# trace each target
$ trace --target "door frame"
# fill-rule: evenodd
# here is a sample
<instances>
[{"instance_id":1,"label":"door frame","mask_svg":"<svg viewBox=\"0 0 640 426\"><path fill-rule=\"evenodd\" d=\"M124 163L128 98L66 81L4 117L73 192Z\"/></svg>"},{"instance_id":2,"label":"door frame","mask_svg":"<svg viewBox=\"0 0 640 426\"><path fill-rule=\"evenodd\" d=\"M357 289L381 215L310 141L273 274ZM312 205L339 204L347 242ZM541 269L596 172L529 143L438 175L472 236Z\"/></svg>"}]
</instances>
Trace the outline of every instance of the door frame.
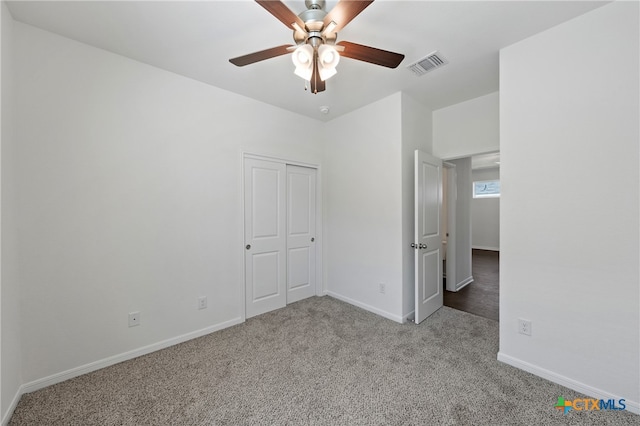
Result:
<instances>
[{"instance_id":1,"label":"door frame","mask_svg":"<svg viewBox=\"0 0 640 426\"><path fill-rule=\"evenodd\" d=\"M457 185L456 168L455 164L443 161L443 168L447 169L446 195L447 203L446 207L447 221L447 235L446 256L446 291L457 291L456 284L456 212L457 190Z\"/></svg>"},{"instance_id":2,"label":"door frame","mask_svg":"<svg viewBox=\"0 0 640 426\"><path fill-rule=\"evenodd\" d=\"M246 151L241 151L240 168L239 213L239 217L244 218L245 212L244 189L244 169L245 159L254 159L279 163L286 165L297 166L311 168L316 170L316 251L315 255L316 265L316 281L315 296L321 296L326 294L323 277L323 244L324 236L322 224L323 224L322 207L322 173L320 164L310 163ZM246 321L246 284L245 261L245 228L243 219L240 224L240 228L238 250L241 259L240 263L241 289L239 296L241 308L241 321Z\"/></svg>"}]
</instances>

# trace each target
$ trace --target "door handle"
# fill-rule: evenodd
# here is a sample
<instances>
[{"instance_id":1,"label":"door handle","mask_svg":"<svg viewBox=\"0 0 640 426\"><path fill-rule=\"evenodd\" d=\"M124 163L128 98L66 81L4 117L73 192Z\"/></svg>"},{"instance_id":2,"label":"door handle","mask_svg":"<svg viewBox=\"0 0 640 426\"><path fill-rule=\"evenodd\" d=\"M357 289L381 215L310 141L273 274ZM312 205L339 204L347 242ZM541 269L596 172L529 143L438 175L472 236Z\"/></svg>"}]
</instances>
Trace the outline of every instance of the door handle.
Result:
<instances>
[{"instance_id":1,"label":"door handle","mask_svg":"<svg viewBox=\"0 0 640 426\"><path fill-rule=\"evenodd\" d=\"M426 249L427 247L427 245L425 244L420 243L418 248L421 249Z\"/></svg>"},{"instance_id":2,"label":"door handle","mask_svg":"<svg viewBox=\"0 0 640 426\"><path fill-rule=\"evenodd\" d=\"M313 236L311 239L311 242L314 242L315 240L315 239Z\"/></svg>"},{"instance_id":3,"label":"door handle","mask_svg":"<svg viewBox=\"0 0 640 426\"><path fill-rule=\"evenodd\" d=\"M411 243L410 247L415 249L416 247L417 249L417 245L415 243Z\"/></svg>"},{"instance_id":4,"label":"door handle","mask_svg":"<svg viewBox=\"0 0 640 426\"><path fill-rule=\"evenodd\" d=\"M247 244L246 247L247 250L250 250L251 249L251 245L249 244Z\"/></svg>"}]
</instances>

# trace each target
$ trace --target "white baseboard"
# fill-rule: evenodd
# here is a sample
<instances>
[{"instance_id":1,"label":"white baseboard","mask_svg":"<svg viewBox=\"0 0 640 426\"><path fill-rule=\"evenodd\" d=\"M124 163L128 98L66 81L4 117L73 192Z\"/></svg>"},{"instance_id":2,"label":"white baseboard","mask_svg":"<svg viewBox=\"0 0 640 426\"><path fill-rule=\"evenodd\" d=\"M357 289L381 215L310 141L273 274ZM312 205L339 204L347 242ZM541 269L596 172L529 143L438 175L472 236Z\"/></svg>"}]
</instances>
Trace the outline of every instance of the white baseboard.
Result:
<instances>
[{"instance_id":1,"label":"white baseboard","mask_svg":"<svg viewBox=\"0 0 640 426\"><path fill-rule=\"evenodd\" d=\"M415 311L416 310L412 311L402 317L402 322L403 324L407 322L409 319L410 318L415 318Z\"/></svg>"},{"instance_id":2,"label":"white baseboard","mask_svg":"<svg viewBox=\"0 0 640 426\"><path fill-rule=\"evenodd\" d=\"M21 394L32 392L63 381L110 366L125 361L160 350L196 338L239 324L244 321L239 317L208 327L188 333L156 343L133 350L96 361L58 373L24 384L21 388Z\"/></svg>"},{"instance_id":3,"label":"white baseboard","mask_svg":"<svg viewBox=\"0 0 640 426\"><path fill-rule=\"evenodd\" d=\"M403 323L406 322L406 318L396 315L387 312L382 310L339 294L329 291L326 293L330 296L342 301L358 307L381 316L399 323Z\"/></svg>"},{"instance_id":4,"label":"white baseboard","mask_svg":"<svg viewBox=\"0 0 640 426\"><path fill-rule=\"evenodd\" d=\"M455 287L457 289L454 291L458 291L460 290L469 284L474 281L473 276L469 276L469 277L457 283Z\"/></svg>"},{"instance_id":5,"label":"white baseboard","mask_svg":"<svg viewBox=\"0 0 640 426\"><path fill-rule=\"evenodd\" d=\"M472 249L484 250L491 251L500 251L499 247L478 246L473 245L472 244Z\"/></svg>"},{"instance_id":6,"label":"white baseboard","mask_svg":"<svg viewBox=\"0 0 640 426\"><path fill-rule=\"evenodd\" d=\"M25 393L23 390L24 385L22 385L17 391L6 412L3 414L1 424L3 426L7 426L11 417L13 414L21 397Z\"/></svg>"},{"instance_id":7,"label":"white baseboard","mask_svg":"<svg viewBox=\"0 0 640 426\"><path fill-rule=\"evenodd\" d=\"M558 384L596 399L602 399L606 400L613 399L618 400L622 398L625 399L626 410L636 414L640 414L640 405L638 401L631 401L625 398L602 390L559 374L499 352L497 358L499 361L528 372L552 382ZM550 395L555 398L560 395Z\"/></svg>"}]
</instances>

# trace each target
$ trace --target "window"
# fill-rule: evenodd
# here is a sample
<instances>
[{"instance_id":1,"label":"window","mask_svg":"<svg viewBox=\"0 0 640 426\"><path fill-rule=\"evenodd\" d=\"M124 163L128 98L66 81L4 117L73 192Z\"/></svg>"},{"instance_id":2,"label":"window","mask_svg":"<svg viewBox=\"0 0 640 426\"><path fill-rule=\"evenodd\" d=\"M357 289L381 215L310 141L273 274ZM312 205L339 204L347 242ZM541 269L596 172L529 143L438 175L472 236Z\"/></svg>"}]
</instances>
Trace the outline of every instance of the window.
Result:
<instances>
[{"instance_id":1,"label":"window","mask_svg":"<svg viewBox=\"0 0 640 426\"><path fill-rule=\"evenodd\" d=\"M473 182L473 198L493 198L500 197L500 180L489 180L487 181L479 181Z\"/></svg>"}]
</instances>

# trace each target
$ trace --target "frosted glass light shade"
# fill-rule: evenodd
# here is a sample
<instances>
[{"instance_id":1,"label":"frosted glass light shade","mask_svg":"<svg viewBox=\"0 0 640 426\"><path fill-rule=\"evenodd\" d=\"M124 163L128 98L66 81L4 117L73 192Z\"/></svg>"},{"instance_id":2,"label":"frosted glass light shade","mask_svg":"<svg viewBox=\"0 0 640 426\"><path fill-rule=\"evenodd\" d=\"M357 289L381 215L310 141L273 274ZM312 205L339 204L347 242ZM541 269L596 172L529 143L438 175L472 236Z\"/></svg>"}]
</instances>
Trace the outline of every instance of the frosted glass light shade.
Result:
<instances>
[{"instance_id":1,"label":"frosted glass light shade","mask_svg":"<svg viewBox=\"0 0 640 426\"><path fill-rule=\"evenodd\" d=\"M312 46L306 44L301 46L300 46L293 52L292 56L292 60L296 68L294 73L300 77L308 81L310 80L312 75L313 69L313 61L314 51Z\"/></svg>"},{"instance_id":2,"label":"frosted glass light shade","mask_svg":"<svg viewBox=\"0 0 640 426\"><path fill-rule=\"evenodd\" d=\"M323 82L324 81L328 79L337 73L336 69L334 68L319 67L319 72L320 78Z\"/></svg>"},{"instance_id":3,"label":"frosted glass light shade","mask_svg":"<svg viewBox=\"0 0 640 426\"><path fill-rule=\"evenodd\" d=\"M322 66L326 67L335 68L339 62L340 56L335 48L331 45L323 44L318 47L318 55Z\"/></svg>"},{"instance_id":4,"label":"frosted glass light shade","mask_svg":"<svg viewBox=\"0 0 640 426\"><path fill-rule=\"evenodd\" d=\"M340 60L340 56L337 51L334 47L329 45L323 44L318 47L318 62L320 78L324 81L331 77L337 73L336 69L335 69Z\"/></svg>"}]
</instances>

